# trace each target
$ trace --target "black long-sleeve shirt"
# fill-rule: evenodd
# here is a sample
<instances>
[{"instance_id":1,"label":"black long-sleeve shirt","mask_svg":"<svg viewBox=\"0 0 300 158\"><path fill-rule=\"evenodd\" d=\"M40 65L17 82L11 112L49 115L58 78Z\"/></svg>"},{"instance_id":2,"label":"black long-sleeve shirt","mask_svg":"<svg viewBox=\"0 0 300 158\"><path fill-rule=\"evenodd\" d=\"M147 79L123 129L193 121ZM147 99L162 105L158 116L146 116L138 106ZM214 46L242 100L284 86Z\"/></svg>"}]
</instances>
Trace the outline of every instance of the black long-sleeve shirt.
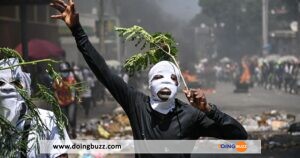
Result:
<instances>
[{"instance_id":1,"label":"black long-sleeve shirt","mask_svg":"<svg viewBox=\"0 0 300 158\"><path fill-rule=\"evenodd\" d=\"M215 105L212 105L211 111L207 113L201 111L188 104L176 99L175 104L175 109L167 114L162 114L152 109L150 102L150 97L129 87L120 77L110 71L102 56L97 52L88 39L88 38L81 26L77 25L71 29L77 43L78 48L82 54L87 63L98 79L98 80L102 82L116 100L122 107L128 116L131 124L134 139L139 140L145 139L150 140L176 140L180 139L191 140L197 139L202 136L214 137L224 139L247 139L247 134L243 127L234 119L228 115L218 110ZM136 157L161 157L156 155L136 155ZM189 157L189 155L173 155L169 157ZM166 157L167 155L162 156Z\"/></svg>"}]
</instances>

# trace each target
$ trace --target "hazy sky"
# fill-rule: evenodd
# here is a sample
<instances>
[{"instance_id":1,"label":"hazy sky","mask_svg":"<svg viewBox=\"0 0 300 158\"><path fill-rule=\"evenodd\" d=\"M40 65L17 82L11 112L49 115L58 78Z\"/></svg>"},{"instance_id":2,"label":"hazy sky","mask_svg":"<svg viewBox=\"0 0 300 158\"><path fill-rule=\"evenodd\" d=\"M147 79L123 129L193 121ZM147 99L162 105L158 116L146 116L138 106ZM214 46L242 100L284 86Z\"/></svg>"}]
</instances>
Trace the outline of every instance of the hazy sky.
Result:
<instances>
[{"instance_id":1,"label":"hazy sky","mask_svg":"<svg viewBox=\"0 0 300 158\"><path fill-rule=\"evenodd\" d=\"M162 5L160 5L165 12L168 13L173 16L181 19L187 21L193 18L196 14L200 12L200 8L198 5L198 1L200 0L157 0L155 1L159 3Z\"/></svg>"},{"instance_id":2,"label":"hazy sky","mask_svg":"<svg viewBox=\"0 0 300 158\"><path fill-rule=\"evenodd\" d=\"M198 1L200 0L153 0L153 4L154 3L156 2L163 10L163 11L176 18L178 18L185 21L188 21L193 18L196 14L200 12L200 8L198 5ZM93 6L94 7L98 7L98 4L99 0L89 0L87 1L91 3L87 3L86 4L87 0L78 0L77 5L78 11L85 12L91 12Z\"/></svg>"}]
</instances>

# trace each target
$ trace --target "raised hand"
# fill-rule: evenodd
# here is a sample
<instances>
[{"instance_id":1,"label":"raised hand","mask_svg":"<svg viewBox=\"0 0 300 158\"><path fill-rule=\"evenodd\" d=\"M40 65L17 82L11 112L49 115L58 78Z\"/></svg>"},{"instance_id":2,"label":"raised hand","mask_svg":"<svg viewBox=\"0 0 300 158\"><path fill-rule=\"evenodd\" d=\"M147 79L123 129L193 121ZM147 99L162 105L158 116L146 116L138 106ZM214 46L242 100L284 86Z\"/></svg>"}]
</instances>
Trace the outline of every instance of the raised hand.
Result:
<instances>
[{"instance_id":1,"label":"raised hand","mask_svg":"<svg viewBox=\"0 0 300 158\"><path fill-rule=\"evenodd\" d=\"M51 4L50 2L50 6L54 8L60 12L60 14L55 15L51 15L51 18L56 19L60 19L64 21L69 28L71 28L77 24L79 24L79 15L80 14L76 13L75 8L74 0L68 0L68 4L66 3L62 0L54 0Z\"/></svg>"},{"instance_id":2,"label":"raised hand","mask_svg":"<svg viewBox=\"0 0 300 158\"><path fill-rule=\"evenodd\" d=\"M187 98L191 105L195 107L204 112L206 112L210 111L210 105L207 103L206 98L204 92L200 89L191 89L189 90L183 90L183 91L185 94Z\"/></svg>"}]
</instances>

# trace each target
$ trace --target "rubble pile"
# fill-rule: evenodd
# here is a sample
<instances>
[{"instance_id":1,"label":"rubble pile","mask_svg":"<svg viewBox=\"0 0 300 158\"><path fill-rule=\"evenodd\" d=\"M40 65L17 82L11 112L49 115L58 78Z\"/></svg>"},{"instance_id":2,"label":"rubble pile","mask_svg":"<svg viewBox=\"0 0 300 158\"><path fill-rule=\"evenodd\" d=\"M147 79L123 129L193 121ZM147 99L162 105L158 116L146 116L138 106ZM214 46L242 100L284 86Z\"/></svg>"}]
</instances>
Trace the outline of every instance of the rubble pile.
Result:
<instances>
[{"instance_id":1,"label":"rubble pile","mask_svg":"<svg viewBox=\"0 0 300 158\"><path fill-rule=\"evenodd\" d=\"M249 136L248 139L251 140L261 140L261 144L262 150L277 150L277 149L281 150L285 150L289 149L294 148L300 149L300 135L294 135L289 133L285 131L271 131L265 132L267 131L261 132L249 132L248 135Z\"/></svg>"},{"instance_id":2,"label":"rubble pile","mask_svg":"<svg viewBox=\"0 0 300 158\"><path fill-rule=\"evenodd\" d=\"M295 121L297 116L290 114L284 112L275 110L271 110L263 113L259 115L254 115L240 116L236 119L241 123L248 133L248 140L261 140L262 144L262 150L278 150L276 149L284 150L292 148L300 148L300 123Z\"/></svg>"},{"instance_id":3,"label":"rubble pile","mask_svg":"<svg viewBox=\"0 0 300 158\"><path fill-rule=\"evenodd\" d=\"M237 119L244 127L248 132L259 131L272 131L287 130L289 127L296 119L295 115L289 114L275 110L270 110L272 111L265 112L259 115L249 116L251 115L244 116L240 115L242 116L237 117Z\"/></svg>"},{"instance_id":4,"label":"rubble pile","mask_svg":"<svg viewBox=\"0 0 300 158\"><path fill-rule=\"evenodd\" d=\"M295 115L285 113L285 112L274 110L270 110L261 114L251 115L241 115L236 118L243 126L247 132L264 132L264 138L270 137L267 133L273 135L277 132L292 133L290 134L299 135L300 133L300 123L295 123L296 117ZM78 130L79 134L85 137L90 137L98 139L109 139L132 136L132 132L129 120L127 116L124 111L120 108L116 108L112 114L107 114L101 115L100 119L91 119L87 122L82 124Z\"/></svg>"},{"instance_id":5,"label":"rubble pile","mask_svg":"<svg viewBox=\"0 0 300 158\"><path fill-rule=\"evenodd\" d=\"M105 114L100 117L100 119L92 119L90 120L86 123L81 124L79 129L78 132L80 136L81 137L85 139L89 138L90 137L94 139L105 139L126 138L132 136L132 131L130 125L129 120L126 114L118 111L119 112L115 112L112 114Z\"/></svg>"}]
</instances>

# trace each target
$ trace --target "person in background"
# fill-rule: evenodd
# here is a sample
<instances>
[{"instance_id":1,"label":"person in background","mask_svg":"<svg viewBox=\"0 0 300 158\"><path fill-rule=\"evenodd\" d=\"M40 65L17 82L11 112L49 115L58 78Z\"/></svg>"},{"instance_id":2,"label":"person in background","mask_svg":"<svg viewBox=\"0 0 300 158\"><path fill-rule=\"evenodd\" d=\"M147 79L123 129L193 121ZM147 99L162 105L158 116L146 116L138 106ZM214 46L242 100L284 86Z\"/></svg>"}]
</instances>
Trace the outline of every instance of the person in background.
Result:
<instances>
[{"instance_id":1,"label":"person in background","mask_svg":"<svg viewBox=\"0 0 300 158\"><path fill-rule=\"evenodd\" d=\"M94 80L92 75L88 68L83 68L82 72L83 76L83 83L82 83L84 86L84 91L81 96L82 96L82 104L85 111L85 117L87 117L89 116L89 112L92 102L93 104L92 97L92 88L93 88L95 84L94 85Z\"/></svg>"},{"instance_id":2,"label":"person in background","mask_svg":"<svg viewBox=\"0 0 300 158\"><path fill-rule=\"evenodd\" d=\"M72 138L76 138L76 123L77 101L76 94L77 96L76 88L74 87L77 82L75 75L72 70L70 65L68 62L64 62L59 65L59 71L62 78L62 82L53 82L54 93L64 114L67 116L68 120L68 131Z\"/></svg>"},{"instance_id":3,"label":"person in background","mask_svg":"<svg viewBox=\"0 0 300 158\"><path fill-rule=\"evenodd\" d=\"M83 80L83 75L81 70L80 67L74 64L73 66L73 70L75 77L79 83L80 82Z\"/></svg>"},{"instance_id":4,"label":"person in background","mask_svg":"<svg viewBox=\"0 0 300 158\"><path fill-rule=\"evenodd\" d=\"M286 92L290 92L291 88L290 86L292 81L292 78L293 66L290 62L286 62L285 64L284 71L285 76L284 79L285 77L284 82L284 88Z\"/></svg>"},{"instance_id":5,"label":"person in background","mask_svg":"<svg viewBox=\"0 0 300 158\"><path fill-rule=\"evenodd\" d=\"M90 72L92 77L93 83L94 83L92 87L91 86L92 96L92 104L95 108L97 105L97 101L99 98L99 92L98 94L97 89L100 87L97 87L97 83L99 82L96 77L92 72Z\"/></svg>"}]
</instances>

